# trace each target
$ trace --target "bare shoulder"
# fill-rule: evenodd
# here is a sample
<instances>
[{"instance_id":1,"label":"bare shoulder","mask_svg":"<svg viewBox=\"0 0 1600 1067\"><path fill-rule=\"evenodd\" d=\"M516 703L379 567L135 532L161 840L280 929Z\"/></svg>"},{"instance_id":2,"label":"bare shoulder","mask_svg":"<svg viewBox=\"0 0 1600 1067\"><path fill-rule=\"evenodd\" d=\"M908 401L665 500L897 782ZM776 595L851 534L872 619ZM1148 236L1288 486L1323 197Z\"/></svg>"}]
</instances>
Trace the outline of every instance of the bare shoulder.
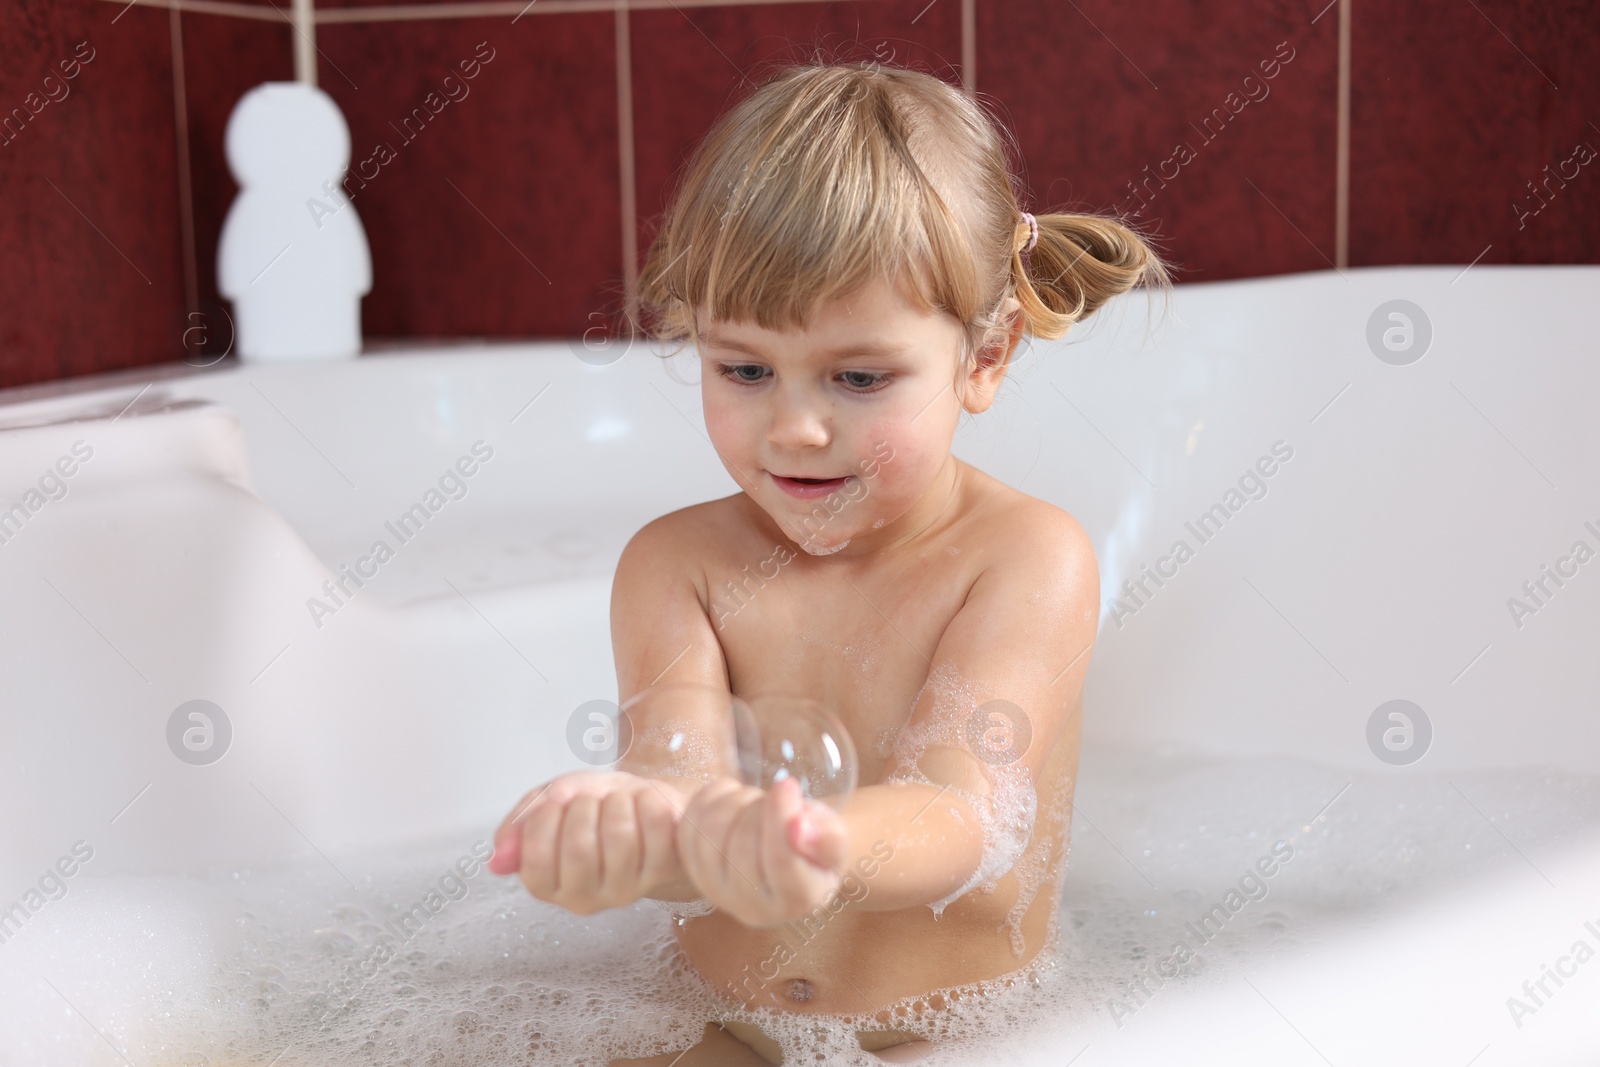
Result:
<instances>
[{"instance_id":1,"label":"bare shoulder","mask_svg":"<svg viewBox=\"0 0 1600 1067\"><path fill-rule=\"evenodd\" d=\"M756 534L749 512L749 501L741 492L729 496L688 506L655 518L644 525L628 540L619 563L619 573L637 568L701 574L716 561L734 552Z\"/></svg>"},{"instance_id":2,"label":"bare shoulder","mask_svg":"<svg viewBox=\"0 0 1600 1067\"><path fill-rule=\"evenodd\" d=\"M1080 522L1070 512L1049 502L1028 495L986 475L981 475L975 488L985 501L976 511L975 520L979 543L985 546L983 563L986 575L1027 583L1041 590L1061 593L1063 585L1098 597L1098 566L1092 541Z\"/></svg>"},{"instance_id":3,"label":"bare shoulder","mask_svg":"<svg viewBox=\"0 0 1600 1067\"><path fill-rule=\"evenodd\" d=\"M614 573L610 604L612 639L620 692L630 694L660 682L670 670L672 680L719 687L728 685L725 657L710 620L709 574L713 572L718 554L730 552L726 542L742 524L732 501L725 499L694 505L654 519L639 530L625 546Z\"/></svg>"},{"instance_id":4,"label":"bare shoulder","mask_svg":"<svg viewBox=\"0 0 1600 1067\"><path fill-rule=\"evenodd\" d=\"M686 539L691 539L726 523L735 511L734 503L739 494L690 505L662 515L649 521L635 533L628 543L631 550L635 545L645 549L652 549Z\"/></svg>"}]
</instances>

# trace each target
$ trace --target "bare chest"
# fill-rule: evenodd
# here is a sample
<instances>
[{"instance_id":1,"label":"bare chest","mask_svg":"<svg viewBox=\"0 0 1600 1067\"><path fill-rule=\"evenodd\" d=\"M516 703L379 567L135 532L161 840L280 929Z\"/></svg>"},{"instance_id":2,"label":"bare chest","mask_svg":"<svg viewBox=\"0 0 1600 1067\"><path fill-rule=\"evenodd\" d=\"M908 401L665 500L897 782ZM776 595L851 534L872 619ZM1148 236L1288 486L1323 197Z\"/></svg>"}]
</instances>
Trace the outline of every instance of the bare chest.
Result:
<instances>
[{"instance_id":1,"label":"bare chest","mask_svg":"<svg viewBox=\"0 0 1600 1067\"><path fill-rule=\"evenodd\" d=\"M940 548L868 572L830 565L828 560L800 556L778 567L727 569L711 576L712 619L727 662L732 692L746 697L769 693L805 696L818 701L839 717L856 747L861 785L881 781L897 733L910 714L945 629L960 609L973 582L959 553Z\"/></svg>"}]
</instances>

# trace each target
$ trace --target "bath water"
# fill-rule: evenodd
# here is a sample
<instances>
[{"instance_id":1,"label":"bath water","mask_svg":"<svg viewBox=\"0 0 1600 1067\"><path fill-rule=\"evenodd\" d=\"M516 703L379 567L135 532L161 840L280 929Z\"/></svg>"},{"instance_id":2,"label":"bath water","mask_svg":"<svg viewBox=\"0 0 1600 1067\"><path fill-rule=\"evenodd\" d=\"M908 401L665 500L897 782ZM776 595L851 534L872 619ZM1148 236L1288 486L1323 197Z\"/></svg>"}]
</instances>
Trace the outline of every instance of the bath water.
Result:
<instances>
[{"instance_id":1,"label":"bath water","mask_svg":"<svg viewBox=\"0 0 1600 1067\"><path fill-rule=\"evenodd\" d=\"M856 1018L730 1010L677 951L671 914L649 901L583 918L530 898L518 883L474 868L473 843L489 836L487 826L381 853L344 852L287 866L158 877L79 876L69 897L42 910L0 950L0 1064L267 1065L591 1065L689 1047L713 1017L753 1020L784 1046L788 1063L876 1064L849 1032L878 1025ZM1197 759L1089 750L1081 767L1055 950L1009 978L951 990L897 1006L894 1026L937 1041L925 1064L1067 1064L1090 1042L1126 1023L1140 979L1161 967L1160 998L1217 986L1249 965L1348 933L1404 901L1422 899L1522 862L1506 841L1532 859L1587 843L1600 821L1600 778L1541 769L1360 773L1286 759ZM1171 961L1178 940L1196 950L1190 959Z\"/></svg>"}]
</instances>

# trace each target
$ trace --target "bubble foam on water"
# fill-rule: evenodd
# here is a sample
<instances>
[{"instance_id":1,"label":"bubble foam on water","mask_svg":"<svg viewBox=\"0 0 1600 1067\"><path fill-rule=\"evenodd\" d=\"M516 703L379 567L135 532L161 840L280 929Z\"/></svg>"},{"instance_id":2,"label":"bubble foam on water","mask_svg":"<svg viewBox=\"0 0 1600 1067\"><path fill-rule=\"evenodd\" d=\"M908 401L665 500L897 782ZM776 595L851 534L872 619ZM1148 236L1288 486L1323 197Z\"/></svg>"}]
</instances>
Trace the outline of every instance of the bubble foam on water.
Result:
<instances>
[{"instance_id":1,"label":"bubble foam on water","mask_svg":"<svg viewBox=\"0 0 1600 1067\"><path fill-rule=\"evenodd\" d=\"M293 867L152 877L86 875L0 947L0 1063L159 1064L398 1065L607 1065L611 1058L652 1055L696 1045L711 1018L754 1022L775 1038L791 1063L878 1064L855 1043L854 1030L893 1026L937 1042L925 1064L1062 1063L1114 1026L1111 1012L1201 916L1282 840L1294 849L1259 899L1249 899L1156 996L1220 986L1267 956L1338 941L1391 906L1521 864L1500 834L1503 829L1533 861L1557 849L1591 845L1600 817L1600 777L1543 769L1359 773L1286 759L1177 760L1093 750L1081 763L1077 797L1094 822L1078 821L1062 895L1058 948L1006 979L929 993L889 1007L880 1018L741 1009L719 998L678 949L671 916L645 902L583 918L533 899L515 879L458 874L470 835L364 855L331 855L354 887L316 855Z\"/></svg>"}]
</instances>

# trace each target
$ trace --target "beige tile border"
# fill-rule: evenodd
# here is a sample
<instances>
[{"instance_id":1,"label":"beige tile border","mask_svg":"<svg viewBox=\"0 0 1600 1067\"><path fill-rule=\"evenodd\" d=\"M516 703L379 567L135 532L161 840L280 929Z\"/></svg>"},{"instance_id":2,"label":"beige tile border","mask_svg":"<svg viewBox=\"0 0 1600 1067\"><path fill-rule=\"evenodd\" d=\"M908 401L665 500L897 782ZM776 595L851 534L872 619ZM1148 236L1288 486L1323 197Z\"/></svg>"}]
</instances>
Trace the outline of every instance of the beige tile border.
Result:
<instances>
[{"instance_id":1,"label":"beige tile border","mask_svg":"<svg viewBox=\"0 0 1600 1067\"><path fill-rule=\"evenodd\" d=\"M281 10L257 4L242 3L225 0L130 0L107 0L107 2L118 3L126 7L139 6L159 9L164 8L184 12L279 22L288 22L288 15Z\"/></svg>"},{"instance_id":2,"label":"beige tile border","mask_svg":"<svg viewBox=\"0 0 1600 1067\"><path fill-rule=\"evenodd\" d=\"M970 96L976 92L975 17L976 0L962 0L960 20L961 62L963 88Z\"/></svg>"},{"instance_id":3,"label":"beige tile border","mask_svg":"<svg viewBox=\"0 0 1600 1067\"><path fill-rule=\"evenodd\" d=\"M174 112L181 251L182 256L185 305L183 324L186 330L189 324L188 314L198 310L198 278L192 188L189 133L187 118L187 100L181 13L173 8L169 14Z\"/></svg>"},{"instance_id":4,"label":"beige tile border","mask_svg":"<svg viewBox=\"0 0 1600 1067\"><path fill-rule=\"evenodd\" d=\"M790 3L820 3L832 0L626 0L625 4L614 0L470 0L458 3L405 4L356 8L317 9L316 20L319 24L511 16L514 21L528 15L676 8L680 9Z\"/></svg>"},{"instance_id":5,"label":"beige tile border","mask_svg":"<svg viewBox=\"0 0 1600 1067\"><path fill-rule=\"evenodd\" d=\"M638 287L638 253L635 150L632 74L630 0L619 0L615 6L616 72L618 111L617 133L618 143L622 258L625 312L630 334L637 319Z\"/></svg>"},{"instance_id":6,"label":"beige tile border","mask_svg":"<svg viewBox=\"0 0 1600 1067\"><path fill-rule=\"evenodd\" d=\"M314 0L291 0L292 4L290 18L293 34L295 81L316 87L317 81L316 58L318 54L315 43L316 26Z\"/></svg>"},{"instance_id":7,"label":"beige tile border","mask_svg":"<svg viewBox=\"0 0 1600 1067\"><path fill-rule=\"evenodd\" d=\"M1351 66L1352 0L1339 0L1337 114L1335 196L1335 268L1341 271L1349 267L1348 243L1350 194L1350 126Z\"/></svg>"}]
</instances>

